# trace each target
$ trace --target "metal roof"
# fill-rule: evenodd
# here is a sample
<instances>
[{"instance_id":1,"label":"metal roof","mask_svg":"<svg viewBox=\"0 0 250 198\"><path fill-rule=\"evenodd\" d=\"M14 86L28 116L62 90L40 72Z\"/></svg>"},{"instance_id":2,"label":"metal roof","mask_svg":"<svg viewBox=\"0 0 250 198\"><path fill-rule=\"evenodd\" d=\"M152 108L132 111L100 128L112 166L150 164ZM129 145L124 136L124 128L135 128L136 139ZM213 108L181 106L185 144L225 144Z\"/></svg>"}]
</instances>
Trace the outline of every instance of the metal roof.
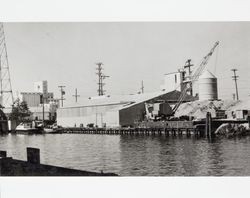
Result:
<instances>
[{"instance_id":1,"label":"metal roof","mask_svg":"<svg viewBox=\"0 0 250 198\"><path fill-rule=\"evenodd\" d=\"M150 92L141 94L121 95L113 95L105 97L104 96L98 97L93 97L93 99L83 98L76 103L66 104L61 109L66 108L87 107L95 106L99 106L118 105L114 109L118 110L119 109L127 108L131 106L135 105L139 103L149 101L153 99L162 100L164 100L170 102L176 102L180 96L181 92L177 91L177 90L169 92L162 90L163 91L154 92ZM185 101L193 101L195 98L192 96L187 95L185 99Z\"/></svg>"},{"instance_id":2,"label":"metal roof","mask_svg":"<svg viewBox=\"0 0 250 198\"><path fill-rule=\"evenodd\" d=\"M214 76L215 75L210 72L211 71L205 70L199 78L200 79L216 79L216 77Z\"/></svg>"},{"instance_id":3,"label":"metal roof","mask_svg":"<svg viewBox=\"0 0 250 198\"><path fill-rule=\"evenodd\" d=\"M108 97L104 97L102 96L98 97L94 97L91 99L87 98L83 98L76 103L65 104L63 108L75 107L86 106L92 106L111 105L117 105L121 104L121 106L127 105L135 103L139 103L145 101L147 101L156 97L158 97L167 93L169 93L165 91L160 91L156 92L152 92L140 94L122 95L112 95Z\"/></svg>"}]
</instances>

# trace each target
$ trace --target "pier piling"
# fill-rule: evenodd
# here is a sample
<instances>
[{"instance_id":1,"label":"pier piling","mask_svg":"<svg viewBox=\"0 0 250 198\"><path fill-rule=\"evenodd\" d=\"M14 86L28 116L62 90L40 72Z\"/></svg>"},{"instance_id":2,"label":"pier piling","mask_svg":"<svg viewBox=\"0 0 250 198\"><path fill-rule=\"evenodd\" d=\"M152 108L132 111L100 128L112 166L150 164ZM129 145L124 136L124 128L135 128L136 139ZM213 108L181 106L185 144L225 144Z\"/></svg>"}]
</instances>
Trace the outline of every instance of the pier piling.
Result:
<instances>
[{"instance_id":1,"label":"pier piling","mask_svg":"<svg viewBox=\"0 0 250 198\"><path fill-rule=\"evenodd\" d=\"M35 148L27 147L27 161L34 164L40 164L40 149Z\"/></svg>"},{"instance_id":2,"label":"pier piling","mask_svg":"<svg viewBox=\"0 0 250 198\"><path fill-rule=\"evenodd\" d=\"M211 113L209 112L207 112L206 117L206 125L205 129L206 137L210 139L212 136L212 120Z\"/></svg>"},{"instance_id":3,"label":"pier piling","mask_svg":"<svg viewBox=\"0 0 250 198\"><path fill-rule=\"evenodd\" d=\"M2 158L6 158L7 156L7 152L5 151L0 151L0 157Z\"/></svg>"}]
</instances>

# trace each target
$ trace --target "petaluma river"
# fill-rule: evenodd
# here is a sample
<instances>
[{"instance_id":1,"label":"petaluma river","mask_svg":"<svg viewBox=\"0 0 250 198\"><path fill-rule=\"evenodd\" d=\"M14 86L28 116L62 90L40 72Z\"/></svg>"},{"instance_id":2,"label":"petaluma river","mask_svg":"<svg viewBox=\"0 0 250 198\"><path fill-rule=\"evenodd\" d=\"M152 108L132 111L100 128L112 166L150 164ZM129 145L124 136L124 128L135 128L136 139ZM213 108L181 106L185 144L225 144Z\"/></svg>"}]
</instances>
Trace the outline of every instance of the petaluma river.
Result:
<instances>
[{"instance_id":1,"label":"petaluma river","mask_svg":"<svg viewBox=\"0 0 250 198\"><path fill-rule=\"evenodd\" d=\"M250 137L217 140L213 143L209 142L205 139L171 137L147 136L92 135L74 134L58 134L52 135L12 135L0 136L0 150L7 150L8 156L12 156L13 158L26 160L26 147L36 147L41 149L41 163L92 171L114 172L124 176L184 176L216 176L220 175L241 176L250 176Z\"/></svg>"}]
</instances>

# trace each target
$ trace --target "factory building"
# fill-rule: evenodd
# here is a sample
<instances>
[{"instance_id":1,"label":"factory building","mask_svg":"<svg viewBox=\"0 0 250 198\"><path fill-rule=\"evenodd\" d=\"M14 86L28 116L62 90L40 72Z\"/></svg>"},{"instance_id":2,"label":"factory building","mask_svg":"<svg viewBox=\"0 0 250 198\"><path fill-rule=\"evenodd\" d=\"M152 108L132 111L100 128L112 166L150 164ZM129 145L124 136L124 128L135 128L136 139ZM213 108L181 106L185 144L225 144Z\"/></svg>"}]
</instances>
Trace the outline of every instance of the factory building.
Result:
<instances>
[{"instance_id":1,"label":"factory building","mask_svg":"<svg viewBox=\"0 0 250 198\"><path fill-rule=\"evenodd\" d=\"M34 120L42 120L44 115L45 120L50 120L52 121L56 119L56 109L57 109L59 105L59 101L58 99L54 99L54 95L52 92L48 92L48 83L49 82L45 81L34 82L34 92L21 92L19 96L20 102L24 101L28 104L29 109L32 113L31 119ZM43 105L44 103L44 107L43 109Z\"/></svg>"},{"instance_id":2,"label":"factory building","mask_svg":"<svg viewBox=\"0 0 250 198\"><path fill-rule=\"evenodd\" d=\"M51 121L56 120L56 109L57 109L55 105L48 104L44 104L44 108L41 106L35 107L31 107L28 109L32 112L31 119L32 120L42 120L44 115L44 120L49 120Z\"/></svg>"},{"instance_id":3,"label":"factory building","mask_svg":"<svg viewBox=\"0 0 250 198\"><path fill-rule=\"evenodd\" d=\"M161 86L161 90L166 90L164 91L170 92L174 90L181 91L182 91L181 88L182 88L181 85L183 81L184 75L184 73L179 71L178 72L174 72L166 74L164 77L164 81L162 85Z\"/></svg>"},{"instance_id":4,"label":"factory building","mask_svg":"<svg viewBox=\"0 0 250 198\"><path fill-rule=\"evenodd\" d=\"M187 94L192 96L197 97L198 95L198 85L197 81L193 81L191 84L191 78L192 74L191 70L187 69L184 65L184 67L180 69L176 72L169 73L165 74L163 83L160 87L162 91L163 90L170 92L174 90L180 91L181 92L184 90L186 86L189 87Z\"/></svg>"},{"instance_id":5,"label":"factory building","mask_svg":"<svg viewBox=\"0 0 250 198\"><path fill-rule=\"evenodd\" d=\"M167 115L171 114L172 109L170 106L175 104L178 100L180 93L179 91L165 92L167 91L161 91L159 92L118 96L106 96L96 97L88 99L83 100L76 104L68 105L64 107L57 109L57 124L64 127L85 126L92 125L100 127L118 127L122 126L124 127L133 126L135 122L145 120L145 116L147 112L146 103L151 105L149 109L150 113L153 117L156 114ZM191 101L195 98L188 96L185 101Z\"/></svg>"},{"instance_id":6,"label":"factory building","mask_svg":"<svg viewBox=\"0 0 250 198\"><path fill-rule=\"evenodd\" d=\"M45 79L44 81L39 81L34 83L34 91L37 92L45 94L49 93L48 92L48 83Z\"/></svg>"},{"instance_id":7,"label":"factory building","mask_svg":"<svg viewBox=\"0 0 250 198\"><path fill-rule=\"evenodd\" d=\"M199 77L198 80L192 81L191 83L191 76L192 72L188 72L183 69L181 69L177 71L179 72L174 72L166 74L164 78L164 82L161 86L161 90L164 90L169 92L175 90L179 91L183 91L185 86L189 87L187 94L196 98L200 100L218 100L218 96L217 79L209 70L205 70ZM186 74L191 73L188 75Z\"/></svg>"},{"instance_id":8,"label":"factory building","mask_svg":"<svg viewBox=\"0 0 250 198\"><path fill-rule=\"evenodd\" d=\"M19 96L20 101L25 101L29 107L35 107L39 106L42 102L42 94L37 92L21 92Z\"/></svg>"},{"instance_id":9,"label":"factory building","mask_svg":"<svg viewBox=\"0 0 250 198\"><path fill-rule=\"evenodd\" d=\"M20 96L19 97L21 101L25 101L28 105L30 107L37 107L44 102L46 104L52 101L55 102L54 95L52 92L48 92L48 83L45 79L44 81L39 81L34 83L34 92L21 92Z\"/></svg>"}]
</instances>

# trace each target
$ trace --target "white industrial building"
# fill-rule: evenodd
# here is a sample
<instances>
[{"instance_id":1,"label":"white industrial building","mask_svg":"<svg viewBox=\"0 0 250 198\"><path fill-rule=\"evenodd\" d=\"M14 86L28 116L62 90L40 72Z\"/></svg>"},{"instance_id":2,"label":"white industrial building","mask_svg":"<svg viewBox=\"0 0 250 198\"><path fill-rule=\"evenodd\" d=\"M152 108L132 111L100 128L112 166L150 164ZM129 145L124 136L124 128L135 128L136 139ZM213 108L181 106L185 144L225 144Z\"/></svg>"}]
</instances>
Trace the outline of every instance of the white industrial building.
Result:
<instances>
[{"instance_id":1,"label":"white industrial building","mask_svg":"<svg viewBox=\"0 0 250 198\"><path fill-rule=\"evenodd\" d=\"M161 86L161 90L165 90L165 91L169 92L174 90L181 91L181 83L183 82L182 78L183 80L183 73L179 71L178 72L174 72L166 74L165 73L164 80L164 81L162 85Z\"/></svg>"},{"instance_id":2,"label":"white industrial building","mask_svg":"<svg viewBox=\"0 0 250 198\"><path fill-rule=\"evenodd\" d=\"M162 85L160 86L161 90L164 90L169 92L174 90L181 91L179 92L183 91L185 86L190 86L191 89L188 92L188 94L194 96L194 97L198 95L198 85L197 81L192 82L192 85L190 85L190 80L191 76L187 74L190 72L188 72L183 68L181 69L180 69L176 72L169 73L164 75L164 81Z\"/></svg>"},{"instance_id":3,"label":"white industrial building","mask_svg":"<svg viewBox=\"0 0 250 198\"><path fill-rule=\"evenodd\" d=\"M44 104L44 108L42 105L35 107L31 107L28 109L32 112L31 119L34 120L42 120L44 117L44 120L56 120L56 111L57 107L54 105L48 104Z\"/></svg>"},{"instance_id":4,"label":"white industrial building","mask_svg":"<svg viewBox=\"0 0 250 198\"><path fill-rule=\"evenodd\" d=\"M42 102L42 94L38 92L21 92L19 96L20 101L25 101L29 107L35 107L39 106Z\"/></svg>"},{"instance_id":5,"label":"white industrial building","mask_svg":"<svg viewBox=\"0 0 250 198\"><path fill-rule=\"evenodd\" d=\"M44 81L39 81L34 83L34 91L37 92L45 94L49 93L48 92L48 83L45 79Z\"/></svg>"},{"instance_id":6,"label":"white industrial building","mask_svg":"<svg viewBox=\"0 0 250 198\"><path fill-rule=\"evenodd\" d=\"M27 104L32 114L31 118L34 120L42 120L44 115L45 120L55 120L56 118L56 108L57 110L59 104L59 100L58 99L54 99L54 95L52 92L48 92L48 83L49 82L45 81L34 82L34 92L21 92L19 96L20 102L25 101Z\"/></svg>"},{"instance_id":7,"label":"white industrial building","mask_svg":"<svg viewBox=\"0 0 250 198\"><path fill-rule=\"evenodd\" d=\"M166 74L164 85L161 86L161 91L157 92L140 94L117 96L99 96L86 99L74 104L68 105L57 110L57 124L64 127L85 126L91 124L100 127L106 127L132 126L137 122L145 120L145 116L147 112L148 107L153 108L151 113L156 114L160 112L167 115L171 113L173 105L175 105L179 98L181 93L186 85L188 86L192 85L188 93L182 102L186 102L193 101L199 97L199 100L218 100L217 79L213 74L207 70L202 73L197 81L190 83L190 76L185 75L185 71L182 70L175 73ZM146 105L151 102L151 105ZM194 95L190 95L191 92Z\"/></svg>"},{"instance_id":8,"label":"white industrial building","mask_svg":"<svg viewBox=\"0 0 250 198\"><path fill-rule=\"evenodd\" d=\"M178 99L181 93L177 91L168 92L164 91L159 91L159 92L139 94L129 95L116 96L96 97L93 99L84 99L76 104L68 105L57 109L57 124L64 127L85 126L89 124L95 125L99 127L110 127L129 126L133 126L135 122L141 121L145 119L146 110L145 107L145 103L156 103L160 104L157 109L152 109L152 112L157 111L163 114L171 114L172 110L170 106L171 104L175 104ZM193 97L188 96L185 101L192 101Z\"/></svg>"},{"instance_id":9,"label":"white industrial building","mask_svg":"<svg viewBox=\"0 0 250 198\"><path fill-rule=\"evenodd\" d=\"M164 76L164 82L161 86L161 90L164 90L169 92L175 90L179 91L183 91L184 87L186 86L190 86L190 90L192 90L187 93L192 96L197 97L198 95L199 100L218 100L218 96L217 79L209 70L205 70L199 77L198 80L195 81L190 84L190 76L186 75L187 71L186 71L182 69L177 72L175 72L169 73Z\"/></svg>"}]
</instances>

